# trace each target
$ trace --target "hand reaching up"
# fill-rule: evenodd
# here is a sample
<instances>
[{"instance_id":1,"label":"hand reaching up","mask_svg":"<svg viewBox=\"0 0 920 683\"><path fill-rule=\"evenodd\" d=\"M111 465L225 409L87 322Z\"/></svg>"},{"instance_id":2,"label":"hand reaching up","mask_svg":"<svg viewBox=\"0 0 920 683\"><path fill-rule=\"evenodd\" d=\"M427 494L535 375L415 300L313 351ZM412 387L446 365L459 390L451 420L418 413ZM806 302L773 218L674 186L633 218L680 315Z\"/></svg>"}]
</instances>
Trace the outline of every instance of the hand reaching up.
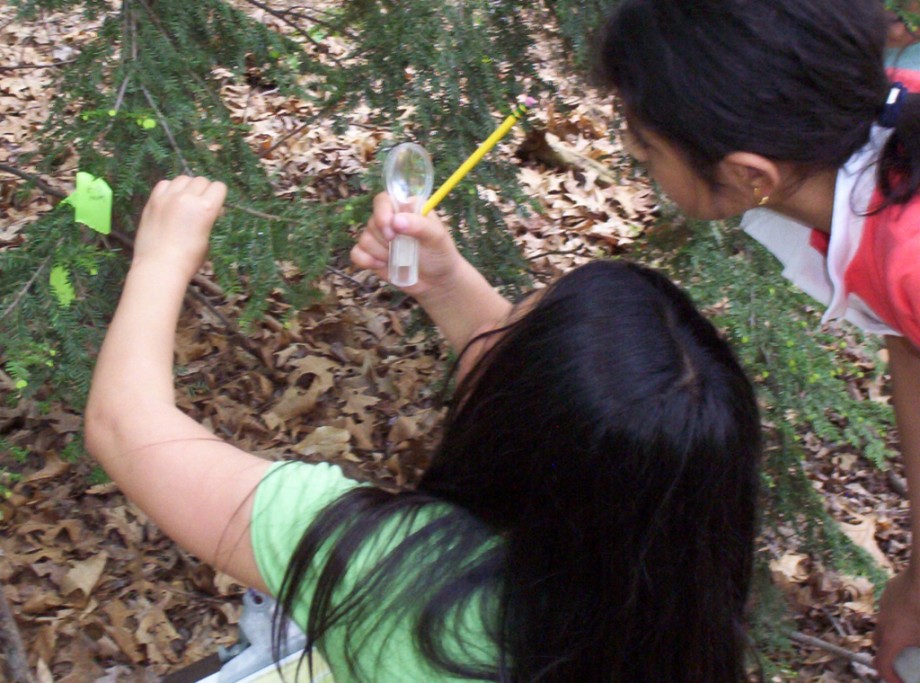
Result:
<instances>
[{"instance_id":1,"label":"hand reaching up","mask_svg":"<svg viewBox=\"0 0 920 683\"><path fill-rule=\"evenodd\" d=\"M227 190L225 184L200 177L180 176L172 180L163 180L156 185L143 211L134 246L134 263L151 262L159 264L190 279L201 266L206 258L211 229L221 209Z\"/></svg>"}]
</instances>

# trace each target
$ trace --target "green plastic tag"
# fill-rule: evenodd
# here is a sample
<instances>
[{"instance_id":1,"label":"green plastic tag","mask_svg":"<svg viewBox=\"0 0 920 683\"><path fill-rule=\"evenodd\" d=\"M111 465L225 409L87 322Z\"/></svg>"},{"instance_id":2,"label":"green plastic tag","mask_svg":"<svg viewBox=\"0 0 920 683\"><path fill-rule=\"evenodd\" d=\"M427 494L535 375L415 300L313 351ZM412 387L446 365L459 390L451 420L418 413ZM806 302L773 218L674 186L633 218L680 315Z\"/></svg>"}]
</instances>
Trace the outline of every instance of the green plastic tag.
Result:
<instances>
[{"instance_id":1,"label":"green plastic tag","mask_svg":"<svg viewBox=\"0 0 920 683\"><path fill-rule=\"evenodd\" d=\"M111 232L112 190L106 181L101 178L97 178L86 172L78 172L76 178L76 188L63 202L72 205L75 211L75 220L86 225L99 233L107 235Z\"/></svg>"}]
</instances>

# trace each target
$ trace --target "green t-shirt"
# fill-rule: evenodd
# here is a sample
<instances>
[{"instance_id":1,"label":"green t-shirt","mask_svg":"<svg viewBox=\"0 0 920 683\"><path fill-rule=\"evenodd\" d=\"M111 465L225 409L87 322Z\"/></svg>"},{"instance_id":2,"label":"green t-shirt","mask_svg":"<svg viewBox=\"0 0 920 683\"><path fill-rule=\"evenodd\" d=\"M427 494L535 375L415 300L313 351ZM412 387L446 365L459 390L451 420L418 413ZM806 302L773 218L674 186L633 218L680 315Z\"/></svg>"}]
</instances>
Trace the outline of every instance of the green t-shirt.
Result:
<instances>
[{"instance_id":1,"label":"green t-shirt","mask_svg":"<svg viewBox=\"0 0 920 683\"><path fill-rule=\"evenodd\" d=\"M253 548L260 572L271 593L276 596L288 562L305 531L323 509L344 493L362 485L346 478L339 467L326 463L312 464L298 463L277 463L270 468L256 490L251 529ZM364 681L376 683L448 683L463 680L432 670L415 646L412 630L414 621L387 609L364 620L358 633L357 667ZM398 534L385 533L368 541L355 556L342 583L346 590L358 584L365 572L388 553L403 538L432 518L430 514L420 515L413 526L401 526ZM461 618L465 648L464 661L495 662L494 648L486 634L480 609L471 606ZM349 673L344 654L345 637L344 629L334 628L318 645L334 676L336 683L349 683L354 680ZM303 629L309 609L309 600L318 577L316 570L327 557L322 551L318 560L306 575L303 588L305 598L295 608L294 619ZM448 646L448 652L456 653L460 648Z\"/></svg>"}]
</instances>

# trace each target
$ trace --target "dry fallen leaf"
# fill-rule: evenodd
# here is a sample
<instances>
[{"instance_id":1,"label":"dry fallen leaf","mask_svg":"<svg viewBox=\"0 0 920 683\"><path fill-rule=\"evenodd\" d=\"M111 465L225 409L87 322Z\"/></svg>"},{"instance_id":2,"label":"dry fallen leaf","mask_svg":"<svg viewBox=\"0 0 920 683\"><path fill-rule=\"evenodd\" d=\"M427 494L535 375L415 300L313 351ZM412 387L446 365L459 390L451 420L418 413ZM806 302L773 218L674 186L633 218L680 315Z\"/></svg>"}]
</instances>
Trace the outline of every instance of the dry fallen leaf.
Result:
<instances>
[{"instance_id":1,"label":"dry fallen leaf","mask_svg":"<svg viewBox=\"0 0 920 683\"><path fill-rule=\"evenodd\" d=\"M81 591L85 597L90 595L101 577L109 556L104 552L83 561L72 564L71 568L63 578L60 585L62 594L66 596L76 591Z\"/></svg>"},{"instance_id":2,"label":"dry fallen leaf","mask_svg":"<svg viewBox=\"0 0 920 683\"><path fill-rule=\"evenodd\" d=\"M844 607L866 616L870 616L874 615L876 609L874 596L875 592L875 585L866 577L861 577L843 576L841 579L844 585L844 591L849 599L844 603Z\"/></svg>"},{"instance_id":3,"label":"dry fallen leaf","mask_svg":"<svg viewBox=\"0 0 920 683\"><path fill-rule=\"evenodd\" d=\"M810 574L808 565L810 560L806 554L788 552L780 558L769 563L770 568L775 580L781 584L794 584L801 583L807 580Z\"/></svg>"},{"instance_id":4,"label":"dry fallen leaf","mask_svg":"<svg viewBox=\"0 0 920 683\"><path fill-rule=\"evenodd\" d=\"M289 387L278 402L264 417L266 425L271 429L277 429L283 427L286 422L294 418L310 413L316 405L319 396L323 389L318 383L314 383L308 390L302 390L297 387Z\"/></svg>"},{"instance_id":5,"label":"dry fallen leaf","mask_svg":"<svg viewBox=\"0 0 920 683\"><path fill-rule=\"evenodd\" d=\"M846 523L838 520L837 523L843 532L853 543L867 552L890 576L894 572L891 562L878 546L875 538L877 517L871 513L861 518L859 522L855 524Z\"/></svg>"},{"instance_id":6,"label":"dry fallen leaf","mask_svg":"<svg viewBox=\"0 0 920 683\"><path fill-rule=\"evenodd\" d=\"M26 483L35 483L35 482L54 478L61 475L70 468L70 464L60 459L55 452L48 451L44 453L45 461L45 466L40 470L22 479Z\"/></svg>"},{"instance_id":7,"label":"dry fallen leaf","mask_svg":"<svg viewBox=\"0 0 920 683\"><path fill-rule=\"evenodd\" d=\"M294 451L306 456L320 455L330 458L344 453L348 450L348 446L351 436L348 430L329 426L320 426L303 440L293 447Z\"/></svg>"}]
</instances>

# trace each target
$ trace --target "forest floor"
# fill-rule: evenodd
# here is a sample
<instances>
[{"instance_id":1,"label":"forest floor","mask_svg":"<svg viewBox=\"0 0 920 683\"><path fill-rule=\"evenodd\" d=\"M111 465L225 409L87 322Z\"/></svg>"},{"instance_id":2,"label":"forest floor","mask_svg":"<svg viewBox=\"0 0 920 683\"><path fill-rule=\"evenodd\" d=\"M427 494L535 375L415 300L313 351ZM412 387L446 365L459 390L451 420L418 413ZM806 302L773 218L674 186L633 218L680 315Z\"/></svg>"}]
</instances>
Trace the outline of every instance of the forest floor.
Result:
<instances>
[{"instance_id":1,"label":"forest floor","mask_svg":"<svg viewBox=\"0 0 920 683\"><path fill-rule=\"evenodd\" d=\"M80 436L81 415L63 406L4 399L0 404L0 435L15 448L0 454L0 466L18 475L8 499L0 501L0 583L16 617L37 681L153 681L236 641L242 588L177 548L87 460L61 457ZM411 485L424 467L443 414L438 399L449 358L445 345L431 331L417 329L412 304L367 273L355 271L342 253L317 285L323 296L281 326L287 311L283 301L271 301L268 317L243 335L226 324L236 318L243 302L206 287L189 296L177 338L178 394L182 408L236 445L269 458L295 457L340 463L350 475L390 487ZM507 206L508 221L538 285L587 260L619 253L645 262L665 257L643 247L642 237L661 226L661 211L654 189L622 152L611 99L579 82L549 35L534 61L564 107L539 107L531 121L575 153L618 171L618 183L606 187L595 166L553 167L530 156L516 156L527 133L520 126L494 151L518 163L521 183L544 211L525 218ZM842 576L771 538L760 548L788 604L791 629L799 634L785 654L763 653L793 663L773 681L875 681L866 663L871 655L875 592L868 579ZM38 21L20 23L6 4L0 10L0 164L33 173L23 155L35 150L54 91L54 64L67 61L97 27L75 13L46 14ZM888 477L860 457L811 438L809 476L826 497L827 507L850 536L891 572L903 565L908 540L905 500ZM341 134L319 124L291 137L265 158L282 197L309 175L335 183L361 172L391 135L363 124L367 112L355 111L354 125ZM253 147L267 149L311 114L311 105L281 95L262 84L233 81L230 74L215 73L229 107L250 127ZM16 249L23 227L58 201L37 189L23 193L24 179L0 169L0 249ZM66 193L72 187L75 162L45 182ZM812 636L854 652L855 660L803 642ZM0 372L0 394L9 399L15 394L11 380ZM330 39L328 51L345 50Z\"/></svg>"}]
</instances>

